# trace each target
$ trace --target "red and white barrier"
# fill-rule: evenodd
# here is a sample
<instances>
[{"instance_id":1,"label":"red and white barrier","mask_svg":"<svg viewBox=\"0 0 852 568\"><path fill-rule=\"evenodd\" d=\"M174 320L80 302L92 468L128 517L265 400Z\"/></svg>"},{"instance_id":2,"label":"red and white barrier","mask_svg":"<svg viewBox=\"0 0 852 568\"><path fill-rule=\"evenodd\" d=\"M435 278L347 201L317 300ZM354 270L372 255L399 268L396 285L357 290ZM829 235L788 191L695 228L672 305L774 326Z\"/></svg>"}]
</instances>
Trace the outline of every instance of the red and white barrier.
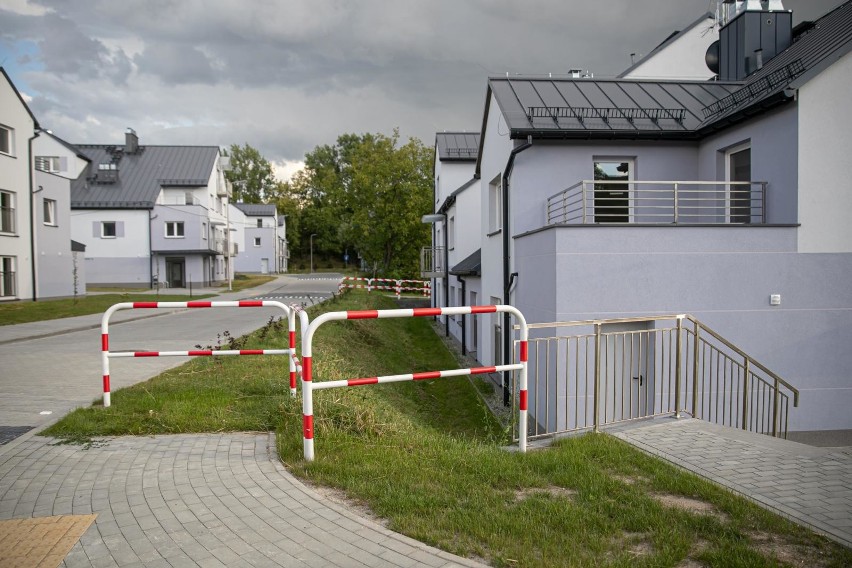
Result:
<instances>
[{"instance_id":1,"label":"red and white barrier","mask_svg":"<svg viewBox=\"0 0 852 568\"><path fill-rule=\"evenodd\" d=\"M302 339L302 360L303 364L302 385L303 411L303 447L305 460L310 461L314 460L313 391L334 388L360 386L364 385L470 375L516 370L520 370L519 421L519 450L525 453L527 445L528 393L527 389L528 329L525 319L519 310L511 306L503 305L490 306L474 306L438 308L427 308L330 312L321 315L311 322ZM519 363L486 367L447 370L314 383L312 373L312 338L318 327L327 321L413 317L427 317L445 315L463 315L485 313L510 313L517 319L520 331L519 354Z\"/></svg>"},{"instance_id":2,"label":"red and white barrier","mask_svg":"<svg viewBox=\"0 0 852 568\"><path fill-rule=\"evenodd\" d=\"M289 355L289 383L291 395L296 397L296 378L297 366L293 356L295 352L295 328L294 309L280 302L261 300L250 300L246 301L201 301L179 302L128 302L115 304L105 311L101 321L102 341L103 407L110 407L110 376L109 359L126 357L203 356L281 355ZM283 350L209 350L163 351L109 352L109 319L116 311L131 309L194 308L220 308L224 307L253 308L264 307L277 307L284 311L288 320L289 349ZM303 320L303 333L306 328L307 315Z\"/></svg>"},{"instance_id":3,"label":"red and white barrier","mask_svg":"<svg viewBox=\"0 0 852 568\"><path fill-rule=\"evenodd\" d=\"M365 289L369 292L376 290L383 290L395 292L398 300L403 292L420 292L427 297L431 297L431 284L429 280L399 280L376 278L344 277L340 282L338 288L339 293L345 288L358 289ZM357 284L353 282L366 282L366 284Z\"/></svg>"}]
</instances>

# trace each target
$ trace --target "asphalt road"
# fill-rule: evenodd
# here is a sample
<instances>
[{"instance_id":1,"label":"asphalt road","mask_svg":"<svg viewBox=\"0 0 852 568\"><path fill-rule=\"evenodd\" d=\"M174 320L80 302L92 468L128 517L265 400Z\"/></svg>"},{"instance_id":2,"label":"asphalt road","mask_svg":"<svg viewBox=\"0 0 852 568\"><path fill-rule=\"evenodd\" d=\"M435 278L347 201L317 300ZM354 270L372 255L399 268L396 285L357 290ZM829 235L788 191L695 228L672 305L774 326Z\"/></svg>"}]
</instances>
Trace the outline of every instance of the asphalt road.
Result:
<instances>
[{"instance_id":1,"label":"asphalt road","mask_svg":"<svg viewBox=\"0 0 852 568\"><path fill-rule=\"evenodd\" d=\"M80 406L86 406L102 397L102 379L100 349L100 328L79 330L100 320L100 315L53 321L53 336L27 339L30 327L20 326L3 326L3 336L7 342L0 344L0 430L6 432L8 438L49 422ZM195 349L195 345L217 345L217 335L227 330L232 336L239 336L259 328L272 316L278 317L283 311L273 308L232 309L224 308L172 311L153 317L120 323L110 327L110 350L155 351ZM316 303L336 292L340 276L323 274L315 276L281 276L271 283L235 294L225 295L219 299L274 299L287 303ZM188 360L183 357L116 358L110 359L111 391L149 379ZM41 336L46 322L37 331ZM17 332L21 337L9 340Z\"/></svg>"}]
</instances>

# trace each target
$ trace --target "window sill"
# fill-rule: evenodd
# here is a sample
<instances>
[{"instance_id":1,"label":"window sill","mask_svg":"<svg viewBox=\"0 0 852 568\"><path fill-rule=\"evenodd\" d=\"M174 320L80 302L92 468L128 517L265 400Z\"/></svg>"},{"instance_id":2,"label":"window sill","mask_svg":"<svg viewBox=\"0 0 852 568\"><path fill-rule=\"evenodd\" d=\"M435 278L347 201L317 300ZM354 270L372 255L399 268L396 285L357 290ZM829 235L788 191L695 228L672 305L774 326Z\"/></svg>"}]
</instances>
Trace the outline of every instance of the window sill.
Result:
<instances>
[{"instance_id":1,"label":"window sill","mask_svg":"<svg viewBox=\"0 0 852 568\"><path fill-rule=\"evenodd\" d=\"M51 227L58 228L58 225L55 223L51 223L45 222L44 225L45 226Z\"/></svg>"},{"instance_id":2,"label":"window sill","mask_svg":"<svg viewBox=\"0 0 852 568\"><path fill-rule=\"evenodd\" d=\"M186 237L184 236L169 236L167 235L163 238L170 239L183 239Z\"/></svg>"},{"instance_id":3,"label":"window sill","mask_svg":"<svg viewBox=\"0 0 852 568\"><path fill-rule=\"evenodd\" d=\"M486 234L487 237L491 237L498 234L502 233L502 229L498 229L494 231Z\"/></svg>"},{"instance_id":4,"label":"window sill","mask_svg":"<svg viewBox=\"0 0 852 568\"><path fill-rule=\"evenodd\" d=\"M103 236L102 234L101 238L104 239L115 239L118 237L114 236Z\"/></svg>"},{"instance_id":5,"label":"window sill","mask_svg":"<svg viewBox=\"0 0 852 568\"><path fill-rule=\"evenodd\" d=\"M0 231L0 236L9 237L18 237L20 236L16 233L10 232L4 232Z\"/></svg>"}]
</instances>

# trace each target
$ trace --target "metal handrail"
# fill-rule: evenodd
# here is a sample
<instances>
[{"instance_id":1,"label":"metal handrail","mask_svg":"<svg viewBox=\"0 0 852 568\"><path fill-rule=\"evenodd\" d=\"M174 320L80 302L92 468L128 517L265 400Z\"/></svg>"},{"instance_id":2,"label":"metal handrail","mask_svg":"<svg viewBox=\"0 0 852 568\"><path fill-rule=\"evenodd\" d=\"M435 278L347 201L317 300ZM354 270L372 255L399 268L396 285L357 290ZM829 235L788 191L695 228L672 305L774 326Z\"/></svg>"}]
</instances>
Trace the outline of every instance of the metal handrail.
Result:
<instances>
[{"instance_id":1,"label":"metal handrail","mask_svg":"<svg viewBox=\"0 0 852 568\"><path fill-rule=\"evenodd\" d=\"M546 201L546 224L584 224L604 222L615 222L651 224L679 224L684 221L717 224L737 223L752 224L752 217L758 224L766 223L766 193L768 181L747 181L599 180L583 180L548 197ZM602 186L625 186L624 190L617 189L618 195L605 194L597 187ZM623 218L623 221L599 221L596 217L614 217ZM725 221L718 222L718 217L723 217ZM656 188L650 186L664 186Z\"/></svg>"}]
</instances>

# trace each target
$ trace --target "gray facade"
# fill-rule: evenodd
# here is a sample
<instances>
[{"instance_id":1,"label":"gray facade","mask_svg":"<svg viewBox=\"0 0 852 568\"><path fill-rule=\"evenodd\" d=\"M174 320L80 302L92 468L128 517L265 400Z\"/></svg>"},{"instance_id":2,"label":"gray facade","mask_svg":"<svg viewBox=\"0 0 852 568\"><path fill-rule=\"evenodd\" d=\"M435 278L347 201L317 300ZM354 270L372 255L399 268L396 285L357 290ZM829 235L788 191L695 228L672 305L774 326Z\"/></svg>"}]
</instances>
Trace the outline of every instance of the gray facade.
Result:
<instances>
[{"instance_id":1,"label":"gray facade","mask_svg":"<svg viewBox=\"0 0 852 568\"><path fill-rule=\"evenodd\" d=\"M69 180L53 174L35 171L35 182L38 192L35 196L36 220L35 227L38 264L37 269L38 295L43 298L66 297L85 294L85 279L80 279L81 273L74 274L74 259L72 255L70 217L70 201Z\"/></svg>"}]
</instances>

